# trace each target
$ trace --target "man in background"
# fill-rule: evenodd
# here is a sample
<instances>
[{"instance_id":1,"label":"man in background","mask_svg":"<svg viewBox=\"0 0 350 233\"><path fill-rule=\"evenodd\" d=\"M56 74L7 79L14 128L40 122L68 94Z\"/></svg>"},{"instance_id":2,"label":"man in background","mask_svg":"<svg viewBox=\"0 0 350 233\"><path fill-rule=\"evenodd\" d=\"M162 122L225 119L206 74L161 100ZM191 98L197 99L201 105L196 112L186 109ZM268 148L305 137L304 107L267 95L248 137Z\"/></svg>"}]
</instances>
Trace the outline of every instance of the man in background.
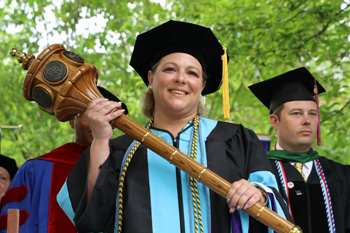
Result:
<instances>
[{"instance_id":1,"label":"man in background","mask_svg":"<svg viewBox=\"0 0 350 233\"><path fill-rule=\"evenodd\" d=\"M320 124L318 102L318 94L326 91L316 80L306 68L302 67L250 86L249 88L255 95L270 111L270 122L277 134L277 143L274 147L274 150L267 153L271 163L281 191L290 207L290 211L296 225L300 226L304 233L350 232L350 171L349 167L330 160L320 155L311 147L317 137L320 146Z\"/></svg>"}]
</instances>

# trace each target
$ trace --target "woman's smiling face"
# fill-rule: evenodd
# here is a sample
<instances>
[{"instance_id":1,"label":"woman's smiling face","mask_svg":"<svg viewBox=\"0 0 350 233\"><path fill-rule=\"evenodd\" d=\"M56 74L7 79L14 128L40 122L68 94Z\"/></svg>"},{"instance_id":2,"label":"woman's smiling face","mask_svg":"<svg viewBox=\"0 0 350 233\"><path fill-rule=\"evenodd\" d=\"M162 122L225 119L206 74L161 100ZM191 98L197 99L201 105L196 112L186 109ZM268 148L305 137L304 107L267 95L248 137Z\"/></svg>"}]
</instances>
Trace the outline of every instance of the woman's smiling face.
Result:
<instances>
[{"instance_id":1,"label":"woman's smiling face","mask_svg":"<svg viewBox=\"0 0 350 233\"><path fill-rule=\"evenodd\" d=\"M205 82L203 79L203 72L202 67L198 60L189 54L183 53L173 53L165 56L159 61L154 73L149 72L149 82L153 90L155 102L155 112L160 111L164 113L175 115L181 115L185 116L189 115L196 114L199 100L201 93L205 86Z\"/></svg>"}]
</instances>

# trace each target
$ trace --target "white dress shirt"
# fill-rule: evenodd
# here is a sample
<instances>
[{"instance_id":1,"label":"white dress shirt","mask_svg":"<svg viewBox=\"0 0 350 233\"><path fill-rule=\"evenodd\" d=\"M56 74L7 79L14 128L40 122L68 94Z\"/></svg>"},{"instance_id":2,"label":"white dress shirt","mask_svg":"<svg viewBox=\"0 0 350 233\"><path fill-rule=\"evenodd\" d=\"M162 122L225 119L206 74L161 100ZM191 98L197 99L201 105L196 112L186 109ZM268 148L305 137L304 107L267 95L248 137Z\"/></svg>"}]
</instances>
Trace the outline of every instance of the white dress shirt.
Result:
<instances>
[{"instance_id":1,"label":"white dress shirt","mask_svg":"<svg viewBox=\"0 0 350 233\"><path fill-rule=\"evenodd\" d=\"M310 161L306 163L305 162L302 168L302 171L305 177L306 177L307 179L310 174L313 167L313 161ZM276 149L279 150L284 150L277 142ZM290 162L290 164L294 166L295 162Z\"/></svg>"}]
</instances>

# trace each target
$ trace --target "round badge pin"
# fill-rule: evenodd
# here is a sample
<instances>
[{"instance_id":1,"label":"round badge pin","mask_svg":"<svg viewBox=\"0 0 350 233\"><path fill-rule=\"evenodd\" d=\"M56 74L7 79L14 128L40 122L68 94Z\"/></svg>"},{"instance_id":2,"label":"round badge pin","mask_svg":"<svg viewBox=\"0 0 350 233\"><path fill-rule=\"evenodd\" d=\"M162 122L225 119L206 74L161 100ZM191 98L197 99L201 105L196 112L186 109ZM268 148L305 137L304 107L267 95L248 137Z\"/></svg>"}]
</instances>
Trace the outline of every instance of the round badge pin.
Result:
<instances>
[{"instance_id":1,"label":"round badge pin","mask_svg":"<svg viewBox=\"0 0 350 233\"><path fill-rule=\"evenodd\" d=\"M292 182L288 182L288 188L290 188L290 189L294 187L294 183Z\"/></svg>"}]
</instances>

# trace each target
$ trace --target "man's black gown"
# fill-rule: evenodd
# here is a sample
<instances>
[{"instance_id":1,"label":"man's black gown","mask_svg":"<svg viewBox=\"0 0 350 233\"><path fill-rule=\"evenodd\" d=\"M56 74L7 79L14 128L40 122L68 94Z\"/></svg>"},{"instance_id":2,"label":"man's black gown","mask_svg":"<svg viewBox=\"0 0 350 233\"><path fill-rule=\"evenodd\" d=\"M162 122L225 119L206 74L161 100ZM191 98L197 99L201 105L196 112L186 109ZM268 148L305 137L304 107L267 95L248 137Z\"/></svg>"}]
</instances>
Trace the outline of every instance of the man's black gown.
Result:
<instances>
[{"instance_id":1,"label":"man's black gown","mask_svg":"<svg viewBox=\"0 0 350 233\"><path fill-rule=\"evenodd\" d=\"M282 162L289 186L290 203L293 217L296 225L300 226L304 233L324 233L329 232L328 227L326 211L322 192L319 178L314 164L306 184L301 175L296 169L295 167L288 162ZM329 189L333 210L336 232L341 233L350 233L350 167L345 165L340 164L323 157L322 156L319 160L322 166L323 170ZM282 190L281 184L277 170L277 168L274 160L270 160L274 173L279 184L279 188L285 199L287 200L286 194Z\"/></svg>"}]
</instances>

